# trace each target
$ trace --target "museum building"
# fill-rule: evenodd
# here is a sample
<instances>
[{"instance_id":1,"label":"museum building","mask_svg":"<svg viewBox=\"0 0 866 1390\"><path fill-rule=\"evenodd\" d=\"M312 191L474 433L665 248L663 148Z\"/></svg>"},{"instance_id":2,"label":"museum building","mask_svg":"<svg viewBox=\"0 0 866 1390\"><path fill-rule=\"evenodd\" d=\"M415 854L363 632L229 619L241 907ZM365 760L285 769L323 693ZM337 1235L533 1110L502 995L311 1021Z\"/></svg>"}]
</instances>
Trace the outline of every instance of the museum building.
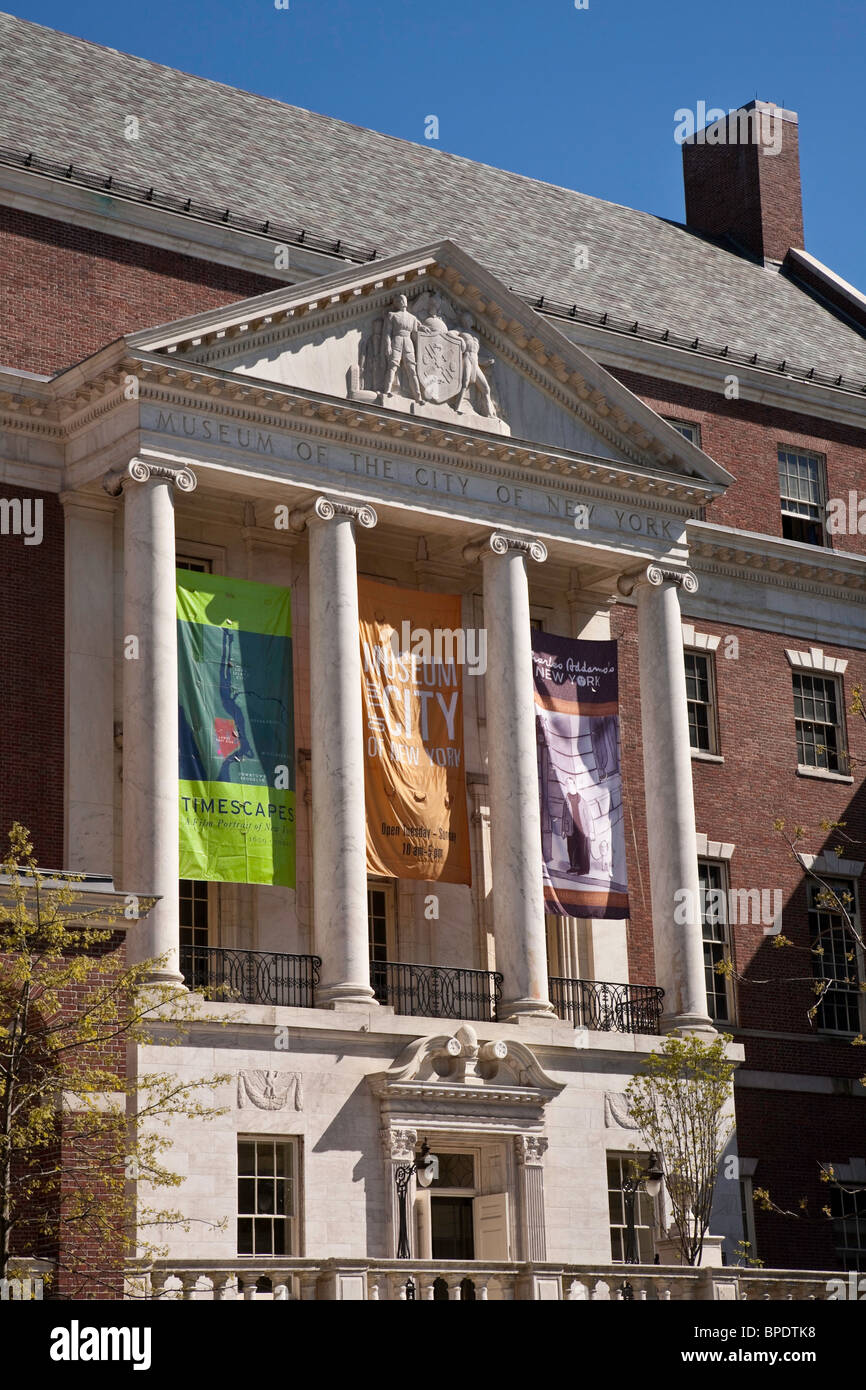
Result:
<instances>
[{"instance_id":1,"label":"museum building","mask_svg":"<svg viewBox=\"0 0 866 1390\"><path fill-rule=\"evenodd\" d=\"M15 88L0 117L2 596L6 629L21 636L1 652L7 739L0 790L4 833L15 818L31 827L41 862L157 902L123 933L132 959L161 958L160 979L205 990L206 1011L179 1047L156 1041L128 1063L189 1078L225 1072L216 1120L177 1122L170 1161L185 1177L176 1199L191 1225L172 1229L148 1287L195 1297L554 1299L621 1296L630 1239L640 1257L629 1287L648 1297L756 1297L769 1280L800 1298L822 1286L815 1272L863 1268L866 1257L866 1111L859 1038L866 1013L864 959L772 826L803 824L808 865L859 905L866 733L855 702L866 671L866 538L857 523L866 423L866 299L804 251L796 114L750 102L751 128L779 133L779 151L697 139L683 145L687 221L681 225L247 94L2 15L3 80ZM177 796L184 702L178 643L178 571L207 594L250 583L291 592L292 883L208 878L180 849L184 815L212 828L246 797ZM464 670L448 803L465 798L467 873L370 872L370 761L377 725L365 700L364 593L383 624L390 590L456 603L462 632L484 635L485 669ZM736 1115L701 1271L676 1272L666 1196L625 1196L638 1142L622 1093L641 1062L671 1029L733 1034ZM578 832L544 807L533 654L545 637L617 646L619 794L597 739L582 751L586 873L609 876L613 835L622 849L628 913L553 910L545 860ZM805 1196L812 1212L799 1221L755 1206L756 1187L786 1210ZM244 736L233 720L217 727L217 750L231 754ZM722 920L705 910L708 889L732 904ZM738 1265L744 1240L766 1269ZM425 1142L438 1161L428 1183Z\"/></svg>"}]
</instances>

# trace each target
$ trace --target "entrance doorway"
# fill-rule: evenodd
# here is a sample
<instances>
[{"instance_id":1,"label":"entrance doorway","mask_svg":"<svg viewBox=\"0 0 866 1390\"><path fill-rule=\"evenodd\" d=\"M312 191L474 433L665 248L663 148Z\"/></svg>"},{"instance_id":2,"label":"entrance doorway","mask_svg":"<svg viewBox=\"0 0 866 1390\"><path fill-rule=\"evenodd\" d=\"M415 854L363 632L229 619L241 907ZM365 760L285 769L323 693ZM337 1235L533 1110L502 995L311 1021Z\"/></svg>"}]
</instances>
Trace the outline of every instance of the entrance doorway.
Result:
<instances>
[{"instance_id":1,"label":"entrance doorway","mask_svg":"<svg viewBox=\"0 0 866 1390\"><path fill-rule=\"evenodd\" d=\"M473 1200L469 1197L457 1197L431 1194L431 1236L432 1256L433 1260L447 1260L470 1261L475 1259Z\"/></svg>"}]
</instances>

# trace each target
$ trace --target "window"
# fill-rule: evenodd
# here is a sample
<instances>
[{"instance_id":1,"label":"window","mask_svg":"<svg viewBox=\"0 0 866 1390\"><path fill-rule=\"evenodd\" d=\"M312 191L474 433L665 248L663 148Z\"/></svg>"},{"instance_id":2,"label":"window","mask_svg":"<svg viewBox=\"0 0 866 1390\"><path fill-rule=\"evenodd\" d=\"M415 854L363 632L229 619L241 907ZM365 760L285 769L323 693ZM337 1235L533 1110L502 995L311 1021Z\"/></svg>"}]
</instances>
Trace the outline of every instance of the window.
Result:
<instances>
[{"instance_id":1,"label":"window","mask_svg":"<svg viewBox=\"0 0 866 1390\"><path fill-rule=\"evenodd\" d=\"M843 915L827 901L827 894L823 886L810 881L808 886L810 938L814 949L820 948L821 953L812 955L815 980L829 980L835 982L828 987L819 1001L816 1022L818 1028L824 1031L857 1034L861 1032L861 1001L864 997L859 985L863 975L863 965L858 944L846 928ZM852 880L824 880L843 907L856 919L856 902Z\"/></svg>"},{"instance_id":2,"label":"window","mask_svg":"<svg viewBox=\"0 0 866 1390\"><path fill-rule=\"evenodd\" d=\"M179 929L180 963L186 984L194 989L204 987L208 984L209 904L209 882L183 879L179 883Z\"/></svg>"},{"instance_id":3,"label":"window","mask_svg":"<svg viewBox=\"0 0 866 1390\"><path fill-rule=\"evenodd\" d=\"M297 1253L296 1235L297 1225L296 1211L298 1172L297 1140L246 1139L238 1141L238 1195L237 1222L239 1255L292 1255Z\"/></svg>"},{"instance_id":4,"label":"window","mask_svg":"<svg viewBox=\"0 0 866 1390\"><path fill-rule=\"evenodd\" d=\"M622 1188L624 1178L632 1176L633 1164L642 1169L646 1168L648 1159L647 1155L610 1153L607 1157L607 1172L612 1262L625 1262L627 1235L625 1197ZM641 1186L636 1194L634 1211L635 1227L640 1263L652 1264L654 1256L653 1237L653 1201Z\"/></svg>"},{"instance_id":5,"label":"window","mask_svg":"<svg viewBox=\"0 0 866 1390\"><path fill-rule=\"evenodd\" d=\"M846 770L844 730L840 714L841 702L836 678L796 671L793 675L794 706L798 754L798 763L801 767L826 769L830 771L841 772Z\"/></svg>"},{"instance_id":6,"label":"window","mask_svg":"<svg viewBox=\"0 0 866 1390\"><path fill-rule=\"evenodd\" d=\"M394 905L394 883L372 880L368 882L367 895L368 933L370 956L372 962L384 962L394 959L391 951L393 939Z\"/></svg>"},{"instance_id":7,"label":"window","mask_svg":"<svg viewBox=\"0 0 866 1390\"><path fill-rule=\"evenodd\" d=\"M714 669L712 656L708 653L686 650L684 654L690 741L692 750L716 754L718 750L718 741L716 711Z\"/></svg>"},{"instance_id":8,"label":"window","mask_svg":"<svg viewBox=\"0 0 866 1390\"><path fill-rule=\"evenodd\" d=\"M732 1015L729 979L716 972L716 966L731 958L727 905L726 865L717 861L699 860L698 865L705 975L708 1011L711 1018L717 1021L731 1021Z\"/></svg>"},{"instance_id":9,"label":"window","mask_svg":"<svg viewBox=\"0 0 866 1390\"><path fill-rule=\"evenodd\" d=\"M478 1191L476 1183L476 1154L469 1152L437 1153L439 1164L439 1176L433 1180L430 1189L431 1258L438 1259L475 1260L474 1199Z\"/></svg>"},{"instance_id":10,"label":"window","mask_svg":"<svg viewBox=\"0 0 866 1390\"><path fill-rule=\"evenodd\" d=\"M853 1188L831 1187L829 1204L832 1215L836 1251L845 1270L866 1271L866 1187Z\"/></svg>"},{"instance_id":11,"label":"window","mask_svg":"<svg viewBox=\"0 0 866 1390\"><path fill-rule=\"evenodd\" d=\"M817 455L782 447L777 450L782 520L782 534L784 538L822 546L826 544L824 529L825 497L822 459Z\"/></svg>"},{"instance_id":12,"label":"window","mask_svg":"<svg viewBox=\"0 0 866 1390\"><path fill-rule=\"evenodd\" d=\"M701 436L700 427L697 423L671 419L665 421L690 442L698 447L701 447Z\"/></svg>"}]
</instances>

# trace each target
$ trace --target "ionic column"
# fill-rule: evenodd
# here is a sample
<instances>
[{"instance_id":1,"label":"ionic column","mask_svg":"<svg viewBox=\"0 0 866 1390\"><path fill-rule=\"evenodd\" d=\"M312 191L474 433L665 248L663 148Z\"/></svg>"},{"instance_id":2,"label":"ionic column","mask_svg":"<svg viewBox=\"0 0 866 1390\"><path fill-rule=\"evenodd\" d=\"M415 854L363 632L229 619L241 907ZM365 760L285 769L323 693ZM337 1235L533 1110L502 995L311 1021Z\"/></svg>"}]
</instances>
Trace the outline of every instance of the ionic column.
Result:
<instances>
[{"instance_id":1,"label":"ionic column","mask_svg":"<svg viewBox=\"0 0 866 1390\"><path fill-rule=\"evenodd\" d=\"M115 772L114 709L115 616L114 611L114 523L117 505L101 491L94 493L62 493L61 498L65 516L65 824L64 866L71 870L114 875L114 794Z\"/></svg>"},{"instance_id":2,"label":"ionic column","mask_svg":"<svg viewBox=\"0 0 866 1390\"><path fill-rule=\"evenodd\" d=\"M514 1139L520 1186L520 1206L519 1221L522 1248L520 1258L526 1261L545 1261L547 1257L543 1175L543 1159L548 1147L548 1138L536 1135L516 1135Z\"/></svg>"},{"instance_id":3,"label":"ionic column","mask_svg":"<svg viewBox=\"0 0 866 1390\"><path fill-rule=\"evenodd\" d=\"M122 472L105 478L106 491L124 497L124 608L123 651L123 890L145 896L153 893L160 899L129 935L134 960L166 957L152 977L161 983L183 983L178 968L179 934L178 699L174 492L191 493L197 485L192 470L133 460Z\"/></svg>"},{"instance_id":4,"label":"ionic column","mask_svg":"<svg viewBox=\"0 0 866 1390\"><path fill-rule=\"evenodd\" d=\"M482 560L485 624L487 630L488 660L485 685L492 848L492 895L497 969L504 975L501 1018L553 1013L549 1002L542 859L527 559L542 563L548 554L543 543L494 532L483 544L466 547L465 558Z\"/></svg>"},{"instance_id":5,"label":"ionic column","mask_svg":"<svg viewBox=\"0 0 866 1390\"><path fill-rule=\"evenodd\" d=\"M309 547L312 831L315 948L322 960L321 983L317 990L318 1005L331 1008L367 1006L376 1002L370 985L367 904L366 824L358 592L355 525L371 528L378 522L374 509L319 497L310 506L291 513L292 529L308 531Z\"/></svg>"},{"instance_id":6,"label":"ionic column","mask_svg":"<svg viewBox=\"0 0 866 1390\"><path fill-rule=\"evenodd\" d=\"M693 594L698 588L696 576L689 571L676 571L651 564L638 580L620 580L620 592L637 592L640 686L646 806L655 956L658 981L665 991L663 1029L714 1029L707 1010L700 908L695 821L679 588Z\"/></svg>"}]
</instances>

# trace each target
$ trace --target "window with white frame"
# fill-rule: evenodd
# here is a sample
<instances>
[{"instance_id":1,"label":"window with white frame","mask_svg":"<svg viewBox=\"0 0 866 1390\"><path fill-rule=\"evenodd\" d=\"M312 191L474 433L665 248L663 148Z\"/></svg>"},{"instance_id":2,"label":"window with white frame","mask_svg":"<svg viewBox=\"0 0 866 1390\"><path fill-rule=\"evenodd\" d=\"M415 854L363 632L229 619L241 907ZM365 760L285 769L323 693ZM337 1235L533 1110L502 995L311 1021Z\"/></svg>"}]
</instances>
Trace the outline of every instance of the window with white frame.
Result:
<instances>
[{"instance_id":1,"label":"window with white frame","mask_svg":"<svg viewBox=\"0 0 866 1390\"><path fill-rule=\"evenodd\" d=\"M626 1197L623 1191L623 1182L637 1170L642 1171L648 1167L648 1155L637 1153L607 1153L607 1175L611 1252L612 1262L624 1262L627 1251ZM636 1239L641 1263L652 1264L654 1256L653 1231L654 1218L653 1202L642 1186L636 1192L634 1214Z\"/></svg>"},{"instance_id":2,"label":"window with white frame","mask_svg":"<svg viewBox=\"0 0 866 1390\"><path fill-rule=\"evenodd\" d=\"M730 1021L733 1015L730 982L726 975L719 973L717 966L731 960L730 928L727 909L728 894L727 866L724 862L699 859L698 867L705 976L708 1011L712 1019L722 1022Z\"/></svg>"},{"instance_id":3,"label":"window with white frame","mask_svg":"<svg viewBox=\"0 0 866 1390\"><path fill-rule=\"evenodd\" d=\"M816 982L829 982L819 998L815 1023L821 1031L853 1034L859 1034L863 1027L864 993L860 986L864 978L863 955L845 920L844 912L849 913L855 923L859 921L854 880L825 879L820 884L810 880L807 884L810 934L813 954L813 970Z\"/></svg>"},{"instance_id":4,"label":"window with white frame","mask_svg":"<svg viewBox=\"0 0 866 1390\"><path fill-rule=\"evenodd\" d=\"M690 742L691 749L716 754L719 746L716 707L714 659L712 652L686 649L684 653Z\"/></svg>"},{"instance_id":5,"label":"window with white frame","mask_svg":"<svg viewBox=\"0 0 866 1390\"><path fill-rule=\"evenodd\" d=\"M298 1253L297 1236L299 1142L295 1139L244 1138L238 1140L237 1216L238 1255L294 1255Z\"/></svg>"},{"instance_id":6,"label":"window with white frame","mask_svg":"<svg viewBox=\"0 0 866 1390\"><path fill-rule=\"evenodd\" d=\"M833 1223L835 1249L845 1271L866 1272L866 1186L852 1187L846 1185L831 1186L829 1204Z\"/></svg>"},{"instance_id":7,"label":"window with white frame","mask_svg":"<svg viewBox=\"0 0 866 1390\"><path fill-rule=\"evenodd\" d=\"M668 418L666 422L670 425L685 438L698 447L701 447L701 433L699 424L676 419Z\"/></svg>"},{"instance_id":8,"label":"window with white frame","mask_svg":"<svg viewBox=\"0 0 866 1390\"><path fill-rule=\"evenodd\" d=\"M818 455L790 447L780 446L778 450L778 468L783 538L822 546L826 545L824 522L826 498L825 493L823 459Z\"/></svg>"},{"instance_id":9,"label":"window with white frame","mask_svg":"<svg viewBox=\"0 0 866 1390\"><path fill-rule=\"evenodd\" d=\"M792 673L798 760L798 766L837 772L847 772L847 765L840 683L837 677L796 670Z\"/></svg>"}]
</instances>

